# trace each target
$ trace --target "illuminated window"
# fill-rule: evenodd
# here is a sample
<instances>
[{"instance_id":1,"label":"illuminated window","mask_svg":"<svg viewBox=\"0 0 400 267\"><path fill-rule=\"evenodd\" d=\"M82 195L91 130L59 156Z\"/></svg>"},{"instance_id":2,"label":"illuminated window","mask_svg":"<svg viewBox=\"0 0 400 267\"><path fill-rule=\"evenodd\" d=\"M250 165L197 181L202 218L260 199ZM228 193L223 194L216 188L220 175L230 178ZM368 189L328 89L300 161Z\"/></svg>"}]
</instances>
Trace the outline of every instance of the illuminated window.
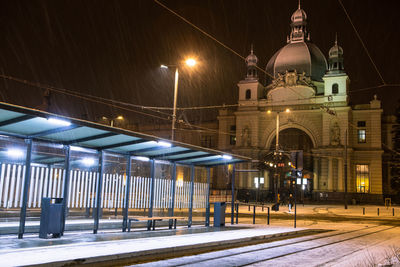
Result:
<instances>
[{"instance_id":1,"label":"illuminated window","mask_svg":"<svg viewBox=\"0 0 400 267\"><path fill-rule=\"evenodd\" d=\"M252 90L248 89L246 91L246 96L244 97L248 100L249 99L251 99L251 91Z\"/></svg>"},{"instance_id":2,"label":"illuminated window","mask_svg":"<svg viewBox=\"0 0 400 267\"><path fill-rule=\"evenodd\" d=\"M358 132L358 143L366 143L366 130L364 129L359 129Z\"/></svg>"},{"instance_id":3,"label":"illuminated window","mask_svg":"<svg viewBox=\"0 0 400 267\"><path fill-rule=\"evenodd\" d=\"M357 193L369 193L369 165L356 164L356 181Z\"/></svg>"}]
</instances>

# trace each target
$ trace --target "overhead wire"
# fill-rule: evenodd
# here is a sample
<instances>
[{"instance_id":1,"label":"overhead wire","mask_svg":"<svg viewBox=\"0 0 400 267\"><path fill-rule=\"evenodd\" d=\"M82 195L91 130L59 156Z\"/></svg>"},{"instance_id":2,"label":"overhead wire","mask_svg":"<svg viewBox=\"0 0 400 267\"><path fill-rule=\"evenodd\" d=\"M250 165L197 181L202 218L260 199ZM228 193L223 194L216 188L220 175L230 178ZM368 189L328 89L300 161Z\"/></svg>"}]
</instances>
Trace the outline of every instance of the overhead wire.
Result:
<instances>
[{"instance_id":1,"label":"overhead wire","mask_svg":"<svg viewBox=\"0 0 400 267\"><path fill-rule=\"evenodd\" d=\"M341 0L338 0L338 1L347 17L352 27L356 34L364 49L371 62L379 76L383 85L387 84L386 83L378 68L375 63L370 54L366 46L359 33L351 19L348 13Z\"/></svg>"}]
</instances>

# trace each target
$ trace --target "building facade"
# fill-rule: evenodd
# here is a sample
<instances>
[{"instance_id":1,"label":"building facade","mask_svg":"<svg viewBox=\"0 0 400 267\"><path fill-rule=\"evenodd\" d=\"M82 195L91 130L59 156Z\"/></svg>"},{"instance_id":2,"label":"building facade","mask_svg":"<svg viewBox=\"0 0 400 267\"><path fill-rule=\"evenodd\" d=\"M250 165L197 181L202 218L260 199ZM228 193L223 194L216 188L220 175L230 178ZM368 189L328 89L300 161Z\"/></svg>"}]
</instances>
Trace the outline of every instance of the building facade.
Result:
<instances>
[{"instance_id":1,"label":"building facade","mask_svg":"<svg viewBox=\"0 0 400 267\"><path fill-rule=\"evenodd\" d=\"M370 102L363 105L350 105L348 92L350 81L344 66L344 53L336 39L326 58L318 47L312 43L307 26L307 15L300 5L291 17L291 31L287 39L287 44L275 53L266 66L267 81L265 85L260 82L258 60L252 48L246 60L247 73L245 78L238 83L239 91L238 109L234 110L220 109L218 118L219 126L218 148L251 157L256 159L254 163L240 166L242 170L253 170L275 150L287 154L299 151L302 155L302 161L296 168L302 171L301 180L304 189L315 199L339 200L344 198L346 174L347 172L347 191L355 201L372 202L381 201L383 192L382 165L382 114L381 101L375 96ZM240 173L237 186L241 188L271 190L275 181L273 169L266 169L259 173L250 171Z\"/></svg>"}]
</instances>

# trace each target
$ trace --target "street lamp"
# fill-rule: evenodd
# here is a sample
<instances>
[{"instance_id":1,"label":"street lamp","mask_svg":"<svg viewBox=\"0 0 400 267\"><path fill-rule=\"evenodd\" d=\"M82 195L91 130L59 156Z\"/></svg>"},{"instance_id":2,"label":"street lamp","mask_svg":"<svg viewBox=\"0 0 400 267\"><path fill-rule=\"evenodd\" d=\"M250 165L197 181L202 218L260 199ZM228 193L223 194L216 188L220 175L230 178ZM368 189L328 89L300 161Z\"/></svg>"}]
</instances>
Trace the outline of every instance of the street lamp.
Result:
<instances>
[{"instance_id":1,"label":"street lamp","mask_svg":"<svg viewBox=\"0 0 400 267\"><path fill-rule=\"evenodd\" d=\"M278 188L280 183L278 171L278 166L277 162L279 154L283 154L279 151L279 141L280 121L280 112L282 111L276 111L276 141L274 154L275 168L275 175L274 173L275 179L274 185L275 187L275 203L278 203ZM287 108L283 111L286 113L289 113L291 109ZM271 114L271 110L268 110L267 113L270 114Z\"/></svg>"},{"instance_id":2,"label":"street lamp","mask_svg":"<svg viewBox=\"0 0 400 267\"><path fill-rule=\"evenodd\" d=\"M111 122L110 123L110 126L113 127L114 127L114 124L115 120L123 121L124 119L125 118L121 115L120 115L116 117L111 119L105 116L102 117L102 120L107 121Z\"/></svg>"},{"instance_id":3,"label":"street lamp","mask_svg":"<svg viewBox=\"0 0 400 267\"><path fill-rule=\"evenodd\" d=\"M176 113L177 98L178 90L178 82L179 76L178 65L162 65L159 67L166 69L167 69L170 67L175 67L175 71L174 88L174 99L173 106L172 125L171 140L174 140L175 136ZM189 58L185 60L185 64L190 67L194 67L197 63L197 61L196 60L192 58Z\"/></svg>"}]
</instances>

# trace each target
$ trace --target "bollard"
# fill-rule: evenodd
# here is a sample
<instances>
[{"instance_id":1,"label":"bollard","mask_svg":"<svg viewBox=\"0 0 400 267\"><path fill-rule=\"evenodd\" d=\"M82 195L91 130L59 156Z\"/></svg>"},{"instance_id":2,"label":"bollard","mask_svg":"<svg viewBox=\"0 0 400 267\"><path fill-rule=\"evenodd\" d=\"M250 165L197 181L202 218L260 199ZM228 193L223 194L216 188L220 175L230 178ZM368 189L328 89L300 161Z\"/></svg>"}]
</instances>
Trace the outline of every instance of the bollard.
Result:
<instances>
[{"instance_id":1,"label":"bollard","mask_svg":"<svg viewBox=\"0 0 400 267\"><path fill-rule=\"evenodd\" d=\"M239 208L239 204L236 204L236 224L238 224L238 220Z\"/></svg>"},{"instance_id":2,"label":"bollard","mask_svg":"<svg viewBox=\"0 0 400 267\"><path fill-rule=\"evenodd\" d=\"M250 211L250 204L248 207L248 211Z\"/></svg>"},{"instance_id":3,"label":"bollard","mask_svg":"<svg viewBox=\"0 0 400 267\"><path fill-rule=\"evenodd\" d=\"M253 224L255 224L256 208L255 204L253 207Z\"/></svg>"},{"instance_id":4,"label":"bollard","mask_svg":"<svg viewBox=\"0 0 400 267\"><path fill-rule=\"evenodd\" d=\"M262 211L264 211L264 205L262 203Z\"/></svg>"},{"instance_id":5,"label":"bollard","mask_svg":"<svg viewBox=\"0 0 400 267\"><path fill-rule=\"evenodd\" d=\"M395 212L393 207L392 210L392 215L395 216Z\"/></svg>"},{"instance_id":6,"label":"bollard","mask_svg":"<svg viewBox=\"0 0 400 267\"><path fill-rule=\"evenodd\" d=\"M267 213L268 211L267 218L267 225L271 224L270 223L270 207L267 207Z\"/></svg>"},{"instance_id":7,"label":"bollard","mask_svg":"<svg viewBox=\"0 0 400 267\"><path fill-rule=\"evenodd\" d=\"M363 207L363 215L365 215L365 207Z\"/></svg>"},{"instance_id":8,"label":"bollard","mask_svg":"<svg viewBox=\"0 0 400 267\"><path fill-rule=\"evenodd\" d=\"M379 208L377 208L377 214L379 217Z\"/></svg>"}]
</instances>

